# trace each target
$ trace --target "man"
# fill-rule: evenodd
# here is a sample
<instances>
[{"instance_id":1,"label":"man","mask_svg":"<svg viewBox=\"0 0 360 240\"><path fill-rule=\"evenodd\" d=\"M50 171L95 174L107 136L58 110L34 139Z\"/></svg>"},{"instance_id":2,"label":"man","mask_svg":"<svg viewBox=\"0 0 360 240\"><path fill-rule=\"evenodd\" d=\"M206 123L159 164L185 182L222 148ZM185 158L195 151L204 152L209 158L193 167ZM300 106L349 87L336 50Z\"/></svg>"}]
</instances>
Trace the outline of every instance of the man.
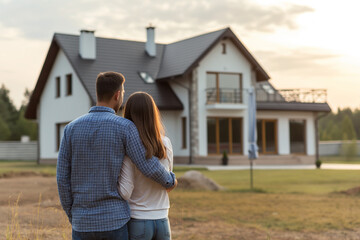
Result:
<instances>
[{"instance_id":1,"label":"man","mask_svg":"<svg viewBox=\"0 0 360 240\"><path fill-rule=\"evenodd\" d=\"M69 123L65 128L59 152L57 166L57 180L60 199L62 206L66 213L72 226L72 236L73 240L82 239L128 239L127 228L126 224L130 217L130 211L127 202L122 199L117 190L117 181L124 155L128 155L140 171L146 176L154 180L166 188L171 190L176 184L174 173L168 173L162 166L157 158L145 159L145 150L142 144L135 126L132 122L116 115L123 101L125 77L121 74L114 72L105 72L99 74L96 81L97 104L90 109L89 113Z\"/></svg>"}]
</instances>

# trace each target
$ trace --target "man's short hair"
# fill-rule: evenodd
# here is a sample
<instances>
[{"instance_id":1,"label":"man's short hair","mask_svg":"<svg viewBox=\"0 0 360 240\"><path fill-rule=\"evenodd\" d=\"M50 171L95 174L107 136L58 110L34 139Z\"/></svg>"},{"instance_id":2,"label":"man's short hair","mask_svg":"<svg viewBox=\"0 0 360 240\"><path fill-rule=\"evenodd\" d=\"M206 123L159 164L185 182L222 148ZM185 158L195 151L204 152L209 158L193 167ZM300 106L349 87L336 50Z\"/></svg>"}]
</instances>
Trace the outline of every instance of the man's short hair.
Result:
<instances>
[{"instance_id":1,"label":"man's short hair","mask_svg":"<svg viewBox=\"0 0 360 240\"><path fill-rule=\"evenodd\" d=\"M120 73L114 72L103 72L98 74L96 81L96 88L97 100L100 101L109 101L114 95L117 91L121 90L125 81L125 77Z\"/></svg>"}]
</instances>

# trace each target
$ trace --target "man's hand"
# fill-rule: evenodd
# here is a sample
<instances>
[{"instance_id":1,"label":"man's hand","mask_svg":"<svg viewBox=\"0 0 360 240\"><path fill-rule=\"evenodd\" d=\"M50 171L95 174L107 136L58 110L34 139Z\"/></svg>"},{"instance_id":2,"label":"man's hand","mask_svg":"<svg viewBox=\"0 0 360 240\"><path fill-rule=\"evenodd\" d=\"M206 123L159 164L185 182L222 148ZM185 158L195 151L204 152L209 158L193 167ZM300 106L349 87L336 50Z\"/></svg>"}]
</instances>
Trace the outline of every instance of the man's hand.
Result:
<instances>
[{"instance_id":1,"label":"man's hand","mask_svg":"<svg viewBox=\"0 0 360 240\"><path fill-rule=\"evenodd\" d=\"M166 190L168 193L172 191L174 189L175 189L178 183L177 179L174 180L174 185L170 188L166 189Z\"/></svg>"}]
</instances>

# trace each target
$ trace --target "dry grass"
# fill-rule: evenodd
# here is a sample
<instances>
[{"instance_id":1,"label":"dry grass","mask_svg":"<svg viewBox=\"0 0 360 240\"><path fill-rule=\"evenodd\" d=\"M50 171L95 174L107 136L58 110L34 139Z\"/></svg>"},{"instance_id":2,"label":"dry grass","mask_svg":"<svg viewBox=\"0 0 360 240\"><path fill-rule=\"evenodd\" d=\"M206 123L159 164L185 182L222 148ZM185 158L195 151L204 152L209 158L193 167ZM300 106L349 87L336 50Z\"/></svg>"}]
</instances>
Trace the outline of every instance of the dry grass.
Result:
<instances>
[{"instance_id":1,"label":"dry grass","mask_svg":"<svg viewBox=\"0 0 360 240\"><path fill-rule=\"evenodd\" d=\"M346 240L359 239L360 231L360 197L341 194L336 192L360 185L360 177L358 171L283 171L255 171L255 185L258 189L257 192L248 192L248 171L220 171L212 172L201 170L205 174L227 188L225 192L174 191L170 194L171 202L170 218L174 240L193 239L223 239L274 240L297 239ZM59 204L55 178L38 176L15 176L11 178L0 178L0 239L71 239L71 227ZM179 176L185 171L179 170L176 175Z\"/></svg>"}]
</instances>

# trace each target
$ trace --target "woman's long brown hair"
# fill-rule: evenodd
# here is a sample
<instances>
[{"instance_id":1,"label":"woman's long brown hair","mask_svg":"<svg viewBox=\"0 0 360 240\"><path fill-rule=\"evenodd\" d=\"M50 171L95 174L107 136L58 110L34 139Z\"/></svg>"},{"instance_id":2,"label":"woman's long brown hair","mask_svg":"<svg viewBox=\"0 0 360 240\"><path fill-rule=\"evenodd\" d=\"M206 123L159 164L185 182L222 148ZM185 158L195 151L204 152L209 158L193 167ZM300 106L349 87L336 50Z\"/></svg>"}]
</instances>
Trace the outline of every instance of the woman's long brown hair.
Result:
<instances>
[{"instance_id":1,"label":"woman's long brown hair","mask_svg":"<svg viewBox=\"0 0 360 240\"><path fill-rule=\"evenodd\" d=\"M161 119L159 111L152 97L148 94L144 92L134 92L128 99L125 105L124 112L124 117L130 120L134 123L138 130L141 139L144 146L146 150L146 158L148 159L154 156L158 157L160 159L166 158L166 150L162 140L162 136L164 136L164 128Z\"/></svg>"}]
</instances>

